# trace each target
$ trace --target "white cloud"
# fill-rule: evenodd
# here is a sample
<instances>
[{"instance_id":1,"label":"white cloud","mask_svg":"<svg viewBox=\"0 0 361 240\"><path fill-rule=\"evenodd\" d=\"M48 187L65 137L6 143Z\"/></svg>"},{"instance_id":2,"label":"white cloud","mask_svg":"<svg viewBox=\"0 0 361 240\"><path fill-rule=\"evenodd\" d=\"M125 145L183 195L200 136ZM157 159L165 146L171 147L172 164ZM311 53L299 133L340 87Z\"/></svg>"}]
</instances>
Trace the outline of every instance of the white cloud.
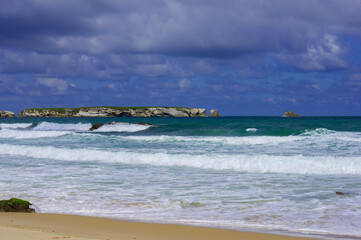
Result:
<instances>
[{"instance_id":1,"label":"white cloud","mask_svg":"<svg viewBox=\"0 0 361 240\"><path fill-rule=\"evenodd\" d=\"M189 79L183 78L179 83L179 88L182 90L186 90L190 88L191 87L191 83Z\"/></svg>"},{"instance_id":2,"label":"white cloud","mask_svg":"<svg viewBox=\"0 0 361 240\"><path fill-rule=\"evenodd\" d=\"M309 71L323 71L329 69L339 69L346 68L348 64L344 58L347 49L342 46L335 35L330 34L326 32L320 39L315 42L309 43L307 47L306 51L300 54L292 54L284 55L280 54L276 56L286 63L291 64L296 66L302 70Z\"/></svg>"},{"instance_id":3,"label":"white cloud","mask_svg":"<svg viewBox=\"0 0 361 240\"><path fill-rule=\"evenodd\" d=\"M38 78L37 77L36 82L40 84L51 88L55 88L60 93L65 93L68 87L68 82L65 80L57 78Z\"/></svg>"},{"instance_id":4,"label":"white cloud","mask_svg":"<svg viewBox=\"0 0 361 240\"><path fill-rule=\"evenodd\" d=\"M116 86L112 83L106 86L110 89L115 90L116 90Z\"/></svg>"},{"instance_id":5,"label":"white cloud","mask_svg":"<svg viewBox=\"0 0 361 240\"><path fill-rule=\"evenodd\" d=\"M322 90L321 89L317 84L312 84L312 87L318 90Z\"/></svg>"},{"instance_id":6,"label":"white cloud","mask_svg":"<svg viewBox=\"0 0 361 240\"><path fill-rule=\"evenodd\" d=\"M271 103L276 104L276 102L274 98L270 97L266 100Z\"/></svg>"}]
</instances>

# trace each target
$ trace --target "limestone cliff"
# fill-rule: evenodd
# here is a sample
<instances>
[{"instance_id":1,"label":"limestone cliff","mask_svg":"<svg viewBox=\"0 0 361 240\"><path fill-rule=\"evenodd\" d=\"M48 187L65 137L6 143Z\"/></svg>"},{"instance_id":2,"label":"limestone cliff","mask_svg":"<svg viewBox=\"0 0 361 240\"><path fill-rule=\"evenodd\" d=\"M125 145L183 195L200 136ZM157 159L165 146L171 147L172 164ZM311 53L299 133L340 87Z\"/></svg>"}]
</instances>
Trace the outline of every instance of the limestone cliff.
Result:
<instances>
[{"instance_id":1,"label":"limestone cliff","mask_svg":"<svg viewBox=\"0 0 361 240\"><path fill-rule=\"evenodd\" d=\"M9 111L0 111L0 117L15 117L15 114L13 112Z\"/></svg>"},{"instance_id":2,"label":"limestone cliff","mask_svg":"<svg viewBox=\"0 0 361 240\"><path fill-rule=\"evenodd\" d=\"M18 114L18 117L206 117L206 110L201 108L170 107L86 107L84 108L52 108L30 109L26 109L22 111Z\"/></svg>"},{"instance_id":3,"label":"limestone cliff","mask_svg":"<svg viewBox=\"0 0 361 240\"><path fill-rule=\"evenodd\" d=\"M301 117L301 116L295 113L290 111L286 111L283 116L284 117Z\"/></svg>"}]
</instances>

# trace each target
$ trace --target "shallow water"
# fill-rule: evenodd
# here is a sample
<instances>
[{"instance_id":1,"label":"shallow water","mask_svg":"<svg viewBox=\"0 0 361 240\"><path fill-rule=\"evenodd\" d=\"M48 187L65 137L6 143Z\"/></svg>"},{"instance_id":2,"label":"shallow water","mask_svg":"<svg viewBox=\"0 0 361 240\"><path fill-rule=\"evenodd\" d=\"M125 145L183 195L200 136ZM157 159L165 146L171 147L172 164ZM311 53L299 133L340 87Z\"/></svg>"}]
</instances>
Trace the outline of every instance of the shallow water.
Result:
<instances>
[{"instance_id":1,"label":"shallow water","mask_svg":"<svg viewBox=\"0 0 361 240\"><path fill-rule=\"evenodd\" d=\"M349 235L361 238L361 118L301 118L253 117L227 117L223 118L75 118L48 119L42 118L0 119L0 198L21 197L31 201L40 212L67 213L147 221L182 223L242 229L253 228L311 233ZM109 122L114 120L128 123L101 128L94 132L88 131L92 124L99 122ZM147 126L134 124L143 120L157 125ZM336 195L339 190L346 195Z\"/></svg>"}]
</instances>

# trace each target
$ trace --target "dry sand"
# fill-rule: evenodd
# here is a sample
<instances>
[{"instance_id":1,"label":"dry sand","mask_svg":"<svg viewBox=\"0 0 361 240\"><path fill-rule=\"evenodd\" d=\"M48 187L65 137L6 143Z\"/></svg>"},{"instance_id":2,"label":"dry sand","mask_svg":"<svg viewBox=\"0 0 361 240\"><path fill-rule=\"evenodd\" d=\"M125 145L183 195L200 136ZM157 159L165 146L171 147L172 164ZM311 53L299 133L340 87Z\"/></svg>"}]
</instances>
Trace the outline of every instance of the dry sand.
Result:
<instances>
[{"instance_id":1,"label":"dry sand","mask_svg":"<svg viewBox=\"0 0 361 240\"><path fill-rule=\"evenodd\" d=\"M293 240L311 239L309 238L301 238L258 233L241 232L237 231L209 228L177 225L131 222L114 220L102 218L80 216L57 214L43 214L39 213L35 214L21 213L0 213L0 240L49 240L53 239L76 240L108 239L131 240L237 240Z\"/></svg>"}]
</instances>

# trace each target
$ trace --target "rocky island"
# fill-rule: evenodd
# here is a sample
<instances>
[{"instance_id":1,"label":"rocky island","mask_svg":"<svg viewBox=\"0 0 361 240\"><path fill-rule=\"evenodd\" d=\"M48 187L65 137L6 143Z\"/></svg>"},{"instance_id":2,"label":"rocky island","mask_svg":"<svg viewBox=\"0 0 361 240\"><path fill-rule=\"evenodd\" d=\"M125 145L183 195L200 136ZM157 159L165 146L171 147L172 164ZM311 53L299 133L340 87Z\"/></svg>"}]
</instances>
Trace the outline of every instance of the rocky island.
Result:
<instances>
[{"instance_id":1,"label":"rocky island","mask_svg":"<svg viewBox=\"0 0 361 240\"><path fill-rule=\"evenodd\" d=\"M291 111L286 111L283 115L283 117L301 117L301 115L299 115Z\"/></svg>"},{"instance_id":2,"label":"rocky island","mask_svg":"<svg viewBox=\"0 0 361 240\"><path fill-rule=\"evenodd\" d=\"M210 117L221 117L223 116L219 115L218 110L211 109L210 112Z\"/></svg>"},{"instance_id":3,"label":"rocky island","mask_svg":"<svg viewBox=\"0 0 361 240\"><path fill-rule=\"evenodd\" d=\"M86 107L82 108L40 108L26 109L21 111L16 117L207 117L206 109L200 108L174 107Z\"/></svg>"},{"instance_id":4,"label":"rocky island","mask_svg":"<svg viewBox=\"0 0 361 240\"><path fill-rule=\"evenodd\" d=\"M13 112L9 111L0 111L0 117L11 117L9 118L14 117L15 117L15 114Z\"/></svg>"}]
</instances>

